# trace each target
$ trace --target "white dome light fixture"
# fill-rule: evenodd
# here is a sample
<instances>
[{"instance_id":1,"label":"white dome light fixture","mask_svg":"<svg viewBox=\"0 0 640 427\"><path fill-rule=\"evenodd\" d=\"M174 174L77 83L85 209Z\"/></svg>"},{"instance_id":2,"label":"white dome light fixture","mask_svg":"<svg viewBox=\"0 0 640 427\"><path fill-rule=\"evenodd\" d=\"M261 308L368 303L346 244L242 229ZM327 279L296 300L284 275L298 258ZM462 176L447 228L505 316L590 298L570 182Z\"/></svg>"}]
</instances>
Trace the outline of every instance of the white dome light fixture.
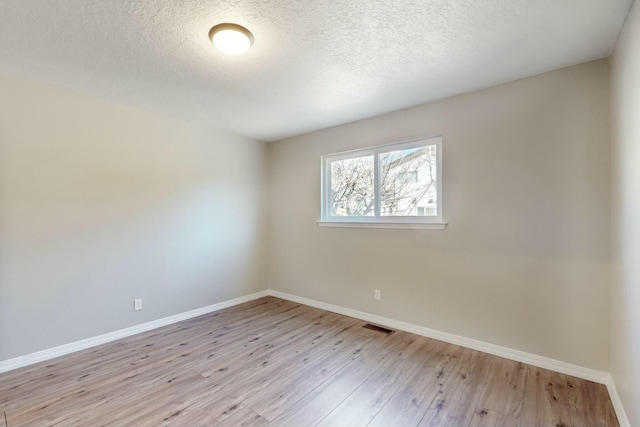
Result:
<instances>
[{"instance_id":1,"label":"white dome light fixture","mask_svg":"<svg viewBox=\"0 0 640 427\"><path fill-rule=\"evenodd\" d=\"M230 23L223 23L212 27L209 33L209 36L213 44L223 53L234 56L241 55L247 52L253 43L254 39L252 33L247 29L239 25Z\"/></svg>"}]
</instances>

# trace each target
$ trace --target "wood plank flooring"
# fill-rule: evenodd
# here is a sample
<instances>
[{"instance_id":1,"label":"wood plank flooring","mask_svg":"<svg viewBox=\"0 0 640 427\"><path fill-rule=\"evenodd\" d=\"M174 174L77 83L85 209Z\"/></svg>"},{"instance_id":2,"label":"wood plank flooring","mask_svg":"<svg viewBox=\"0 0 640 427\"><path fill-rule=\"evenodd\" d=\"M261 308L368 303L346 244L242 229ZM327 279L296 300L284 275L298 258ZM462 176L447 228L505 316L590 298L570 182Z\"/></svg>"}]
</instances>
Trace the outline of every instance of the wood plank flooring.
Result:
<instances>
[{"instance_id":1,"label":"wood plank flooring","mask_svg":"<svg viewBox=\"0 0 640 427\"><path fill-rule=\"evenodd\" d=\"M362 327L366 322L275 298L267 297L227 309L0 375L0 427L37 426L296 426L387 426L456 426L567 426L619 426L605 386L400 331L388 335Z\"/></svg>"}]
</instances>

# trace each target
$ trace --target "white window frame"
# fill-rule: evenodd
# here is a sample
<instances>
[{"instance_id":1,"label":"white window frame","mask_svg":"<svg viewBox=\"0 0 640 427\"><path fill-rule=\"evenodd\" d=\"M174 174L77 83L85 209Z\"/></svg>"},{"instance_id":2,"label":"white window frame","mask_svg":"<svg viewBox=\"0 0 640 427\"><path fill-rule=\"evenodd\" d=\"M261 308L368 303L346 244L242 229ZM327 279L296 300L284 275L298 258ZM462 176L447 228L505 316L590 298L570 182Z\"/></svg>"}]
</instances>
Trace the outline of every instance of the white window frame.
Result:
<instances>
[{"instance_id":1,"label":"white window frame","mask_svg":"<svg viewBox=\"0 0 640 427\"><path fill-rule=\"evenodd\" d=\"M378 146L325 155L321 156L321 218L318 222L319 226L340 227L387 228L434 229L443 230L447 225L443 220L442 149L442 136L436 136L402 141ZM380 155L387 152L423 146L436 146L437 202L437 216L380 216L380 172L379 159ZM331 162L365 156L374 156L374 186L375 210L373 216L337 216L331 215Z\"/></svg>"}]
</instances>

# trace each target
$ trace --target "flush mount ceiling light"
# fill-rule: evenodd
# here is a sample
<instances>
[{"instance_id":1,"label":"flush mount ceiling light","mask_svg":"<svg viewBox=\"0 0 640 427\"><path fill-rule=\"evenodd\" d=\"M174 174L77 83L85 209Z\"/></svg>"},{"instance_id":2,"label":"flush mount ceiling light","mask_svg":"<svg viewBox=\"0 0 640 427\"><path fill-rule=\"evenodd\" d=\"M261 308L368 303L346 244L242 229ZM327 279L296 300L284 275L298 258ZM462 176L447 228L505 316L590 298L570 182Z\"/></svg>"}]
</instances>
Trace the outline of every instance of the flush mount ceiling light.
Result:
<instances>
[{"instance_id":1,"label":"flush mount ceiling light","mask_svg":"<svg viewBox=\"0 0 640 427\"><path fill-rule=\"evenodd\" d=\"M239 25L230 23L223 23L212 27L209 33L209 36L214 45L222 52L229 55L241 55L248 51L254 40L252 33L247 29Z\"/></svg>"}]
</instances>

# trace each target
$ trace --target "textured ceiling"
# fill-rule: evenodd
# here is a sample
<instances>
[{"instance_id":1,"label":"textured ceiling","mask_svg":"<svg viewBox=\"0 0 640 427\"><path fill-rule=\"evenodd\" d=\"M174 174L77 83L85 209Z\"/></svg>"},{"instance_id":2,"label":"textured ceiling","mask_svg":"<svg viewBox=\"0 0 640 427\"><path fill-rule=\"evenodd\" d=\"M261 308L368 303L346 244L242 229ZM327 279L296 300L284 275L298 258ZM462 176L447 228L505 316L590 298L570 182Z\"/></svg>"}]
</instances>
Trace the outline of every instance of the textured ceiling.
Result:
<instances>
[{"instance_id":1,"label":"textured ceiling","mask_svg":"<svg viewBox=\"0 0 640 427\"><path fill-rule=\"evenodd\" d=\"M273 140L376 115L433 100L608 56L633 0L304 0L0 0L0 73L32 79L93 96L209 124L261 140ZM256 39L250 52L240 57L227 57L215 50L207 38L210 27L220 22L234 22L250 28Z\"/></svg>"}]
</instances>

